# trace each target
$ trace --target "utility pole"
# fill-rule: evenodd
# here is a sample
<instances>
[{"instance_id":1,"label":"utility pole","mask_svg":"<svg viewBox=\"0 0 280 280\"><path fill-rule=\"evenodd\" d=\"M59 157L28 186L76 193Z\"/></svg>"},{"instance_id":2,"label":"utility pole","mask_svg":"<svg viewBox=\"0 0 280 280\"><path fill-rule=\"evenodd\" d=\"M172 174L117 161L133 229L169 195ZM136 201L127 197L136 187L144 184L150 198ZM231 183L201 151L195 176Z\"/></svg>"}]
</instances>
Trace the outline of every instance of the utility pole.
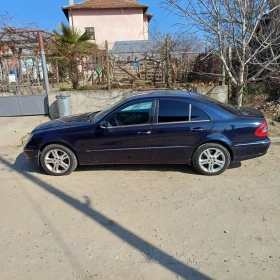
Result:
<instances>
[{"instance_id":1,"label":"utility pole","mask_svg":"<svg viewBox=\"0 0 280 280\"><path fill-rule=\"evenodd\" d=\"M169 88L170 88L169 77L169 67L170 63L169 59L170 51L170 33L167 34L166 43L166 64L165 79L166 87Z\"/></svg>"},{"instance_id":2,"label":"utility pole","mask_svg":"<svg viewBox=\"0 0 280 280\"><path fill-rule=\"evenodd\" d=\"M106 64L107 72L108 86L108 90L112 89L111 88L110 73L110 62L109 53L108 42L106 39L105 43L106 55Z\"/></svg>"}]
</instances>

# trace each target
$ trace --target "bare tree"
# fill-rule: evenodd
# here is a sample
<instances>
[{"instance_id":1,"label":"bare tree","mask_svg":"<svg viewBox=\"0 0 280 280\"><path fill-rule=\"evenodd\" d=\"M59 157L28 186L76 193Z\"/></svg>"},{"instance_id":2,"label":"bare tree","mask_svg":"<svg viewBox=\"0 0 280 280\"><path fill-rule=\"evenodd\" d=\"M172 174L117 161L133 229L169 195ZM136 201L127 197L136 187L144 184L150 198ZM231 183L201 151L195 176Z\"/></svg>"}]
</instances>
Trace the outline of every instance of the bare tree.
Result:
<instances>
[{"instance_id":1,"label":"bare tree","mask_svg":"<svg viewBox=\"0 0 280 280\"><path fill-rule=\"evenodd\" d=\"M263 80L269 78L275 78L273 74L279 71L280 49L280 0L163 0L165 8L175 12L178 16L186 18L187 25L192 27L200 33L204 41L212 51L216 53L220 58L226 73L232 83L237 89L236 102L238 106L242 105L243 91L244 87L249 83ZM228 58L227 51L232 50L235 63L231 63Z\"/></svg>"},{"instance_id":2,"label":"bare tree","mask_svg":"<svg viewBox=\"0 0 280 280\"><path fill-rule=\"evenodd\" d=\"M47 50L50 44L53 34L38 29L37 24L23 22L20 18L6 14L0 14L0 79L1 81L0 86L1 90L12 92L14 87L9 80L10 70L15 75L16 81L16 90L18 94L26 94L30 90L31 94L35 92L32 90L41 91L40 86L41 86L40 71L42 74L41 66L39 66L39 32L42 34L45 50ZM35 86L32 81L36 75L38 84ZM36 67L29 66L36 60ZM29 63L26 63L28 59ZM30 85L28 82L29 79Z\"/></svg>"}]
</instances>

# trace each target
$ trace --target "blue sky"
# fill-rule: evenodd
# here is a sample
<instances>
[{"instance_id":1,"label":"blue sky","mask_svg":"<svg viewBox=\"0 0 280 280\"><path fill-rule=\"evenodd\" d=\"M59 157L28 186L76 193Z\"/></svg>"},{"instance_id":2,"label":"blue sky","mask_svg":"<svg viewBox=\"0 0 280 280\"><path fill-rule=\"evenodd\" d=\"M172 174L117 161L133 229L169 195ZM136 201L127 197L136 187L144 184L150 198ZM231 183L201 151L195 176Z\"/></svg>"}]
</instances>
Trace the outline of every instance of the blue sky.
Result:
<instances>
[{"instance_id":1,"label":"blue sky","mask_svg":"<svg viewBox=\"0 0 280 280\"><path fill-rule=\"evenodd\" d=\"M40 28L51 31L54 28L58 28L58 23L62 21L66 23L67 21L61 9L62 6L67 6L70 0L47 0L43 1L33 0L12 0L8 1L4 0L1 0L0 11L1 15L7 12L10 15L19 17L23 22L33 22L37 24ZM169 12L164 10L160 4L161 0L138 0L138 2L142 4L146 4L150 6L149 12L155 15L150 25L158 25L162 33L167 33L169 32L174 33L179 28L175 25L181 20ZM84 2L81 0L75 0L75 3Z\"/></svg>"}]
</instances>

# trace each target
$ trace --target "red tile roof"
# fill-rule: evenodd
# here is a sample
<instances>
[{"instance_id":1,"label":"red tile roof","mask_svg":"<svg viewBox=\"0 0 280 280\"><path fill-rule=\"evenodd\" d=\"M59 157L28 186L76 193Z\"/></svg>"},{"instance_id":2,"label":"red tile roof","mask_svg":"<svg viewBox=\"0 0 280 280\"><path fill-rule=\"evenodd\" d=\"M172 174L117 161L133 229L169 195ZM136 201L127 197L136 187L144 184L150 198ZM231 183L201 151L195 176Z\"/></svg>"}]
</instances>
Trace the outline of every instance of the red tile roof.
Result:
<instances>
[{"instance_id":1,"label":"red tile roof","mask_svg":"<svg viewBox=\"0 0 280 280\"><path fill-rule=\"evenodd\" d=\"M140 4L136 2L138 1L132 0L87 0L87 1L69 6L63 7L64 10L73 9L103 9L122 8L141 8L147 10L148 6L146 5Z\"/></svg>"},{"instance_id":2,"label":"red tile roof","mask_svg":"<svg viewBox=\"0 0 280 280\"><path fill-rule=\"evenodd\" d=\"M68 10L70 9L74 10L75 9L103 9L130 8L140 8L144 10L144 14L148 17L149 21L154 16L145 12L147 11L149 6L148 5L140 4L135 0L87 0L84 2L78 3L70 6L66 6L62 8L62 9L64 13L68 20Z\"/></svg>"}]
</instances>

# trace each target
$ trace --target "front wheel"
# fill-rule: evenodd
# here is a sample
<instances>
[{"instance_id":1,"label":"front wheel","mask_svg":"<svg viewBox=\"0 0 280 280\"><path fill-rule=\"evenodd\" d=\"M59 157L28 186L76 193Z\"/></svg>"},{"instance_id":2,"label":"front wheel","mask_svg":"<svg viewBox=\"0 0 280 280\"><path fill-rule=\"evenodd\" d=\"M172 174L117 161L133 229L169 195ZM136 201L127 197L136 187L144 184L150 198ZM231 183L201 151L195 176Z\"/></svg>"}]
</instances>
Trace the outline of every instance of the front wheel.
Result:
<instances>
[{"instance_id":1,"label":"front wheel","mask_svg":"<svg viewBox=\"0 0 280 280\"><path fill-rule=\"evenodd\" d=\"M193 165L195 168L200 174L212 176L221 174L222 173L229 167L231 161L231 157L229 151L223 146L219 144L215 143L207 143L202 145L196 150L196 151L193 157Z\"/></svg>"},{"instance_id":2,"label":"front wheel","mask_svg":"<svg viewBox=\"0 0 280 280\"><path fill-rule=\"evenodd\" d=\"M58 144L52 144L47 146L46 146L42 152L40 160L42 168L49 174L55 176L59 176L68 175L74 171L76 169L77 165L77 159L74 153L68 148L62 145Z\"/></svg>"}]
</instances>

